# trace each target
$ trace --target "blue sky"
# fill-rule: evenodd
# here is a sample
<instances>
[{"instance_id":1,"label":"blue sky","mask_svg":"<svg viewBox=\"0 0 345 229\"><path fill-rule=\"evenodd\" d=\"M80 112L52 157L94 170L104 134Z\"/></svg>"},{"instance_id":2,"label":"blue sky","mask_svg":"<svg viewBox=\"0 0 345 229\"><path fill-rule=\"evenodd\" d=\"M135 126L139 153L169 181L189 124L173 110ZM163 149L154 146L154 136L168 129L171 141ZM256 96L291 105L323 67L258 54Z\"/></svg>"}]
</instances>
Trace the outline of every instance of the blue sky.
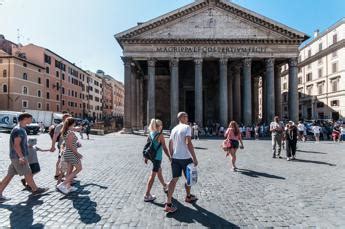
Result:
<instances>
[{"instance_id":1,"label":"blue sky","mask_svg":"<svg viewBox=\"0 0 345 229\"><path fill-rule=\"evenodd\" d=\"M101 69L123 82L123 65L120 57L122 52L113 35L136 25L137 22L143 22L190 3L195 0L57 0L0 0L0 33L10 40L17 42L18 28L21 44L33 43L48 48L85 69L94 71ZM324 30L341 18L345 16L345 0L233 0L233 2L275 20L306 33L312 35L315 29Z\"/></svg>"}]
</instances>

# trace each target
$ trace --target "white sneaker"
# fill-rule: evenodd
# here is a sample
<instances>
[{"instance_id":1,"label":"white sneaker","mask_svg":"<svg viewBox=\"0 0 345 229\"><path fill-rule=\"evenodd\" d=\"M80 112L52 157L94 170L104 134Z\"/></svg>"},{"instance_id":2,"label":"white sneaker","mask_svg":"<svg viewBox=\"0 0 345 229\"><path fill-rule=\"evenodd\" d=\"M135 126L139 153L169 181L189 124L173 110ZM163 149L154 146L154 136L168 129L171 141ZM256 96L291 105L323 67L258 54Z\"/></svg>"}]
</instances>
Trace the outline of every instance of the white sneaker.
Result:
<instances>
[{"instance_id":1,"label":"white sneaker","mask_svg":"<svg viewBox=\"0 0 345 229\"><path fill-rule=\"evenodd\" d=\"M292 160L288 157L287 160L288 161Z\"/></svg>"},{"instance_id":2,"label":"white sneaker","mask_svg":"<svg viewBox=\"0 0 345 229\"><path fill-rule=\"evenodd\" d=\"M144 196L144 202L151 202L155 200L157 198L153 195L148 195L150 196Z\"/></svg>"},{"instance_id":3,"label":"white sneaker","mask_svg":"<svg viewBox=\"0 0 345 229\"><path fill-rule=\"evenodd\" d=\"M69 191L66 186L62 183L58 185L57 188L58 190L64 194L68 194L69 192Z\"/></svg>"},{"instance_id":4,"label":"white sneaker","mask_svg":"<svg viewBox=\"0 0 345 229\"><path fill-rule=\"evenodd\" d=\"M9 198L4 197L6 196L1 195L0 196L0 203L3 203L8 201L12 199Z\"/></svg>"},{"instance_id":5,"label":"white sneaker","mask_svg":"<svg viewBox=\"0 0 345 229\"><path fill-rule=\"evenodd\" d=\"M79 189L78 188L71 186L71 189L70 187L69 192L75 192Z\"/></svg>"}]
</instances>

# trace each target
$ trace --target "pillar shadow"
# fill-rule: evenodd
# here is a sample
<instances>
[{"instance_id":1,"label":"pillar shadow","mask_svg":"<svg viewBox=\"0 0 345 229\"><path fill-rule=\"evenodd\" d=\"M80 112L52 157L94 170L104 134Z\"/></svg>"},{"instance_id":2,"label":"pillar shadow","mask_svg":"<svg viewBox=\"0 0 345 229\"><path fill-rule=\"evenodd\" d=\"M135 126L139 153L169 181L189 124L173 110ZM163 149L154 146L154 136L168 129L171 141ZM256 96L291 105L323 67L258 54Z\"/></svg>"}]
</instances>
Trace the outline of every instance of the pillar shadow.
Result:
<instances>
[{"instance_id":1,"label":"pillar shadow","mask_svg":"<svg viewBox=\"0 0 345 229\"><path fill-rule=\"evenodd\" d=\"M60 200L67 199L72 201L73 207L77 210L79 215L80 215L80 220L85 224L93 224L98 222L101 220L101 216L97 213L96 206L97 208L97 204L94 200L93 202L88 195L90 194L90 191L85 190L86 187L90 186L94 186L98 187L102 189L106 189L109 187L102 186L97 184L91 183L83 185L80 185L80 181L77 181L73 186L78 188L78 191L74 192L71 193L61 198L60 199Z\"/></svg>"},{"instance_id":2,"label":"pillar shadow","mask_svg":"<svg viewBox=\"0 0 345 229\"><path fill-rule=\"evenodd\" d=\"M311 151L301 150L297 150L297 152L308 153L321 154L328 154L324 152Z\"/></svg>"},{"instance_id":3,"label":"pillar shadow","mask_svg":"<svg viewBox=\"0 0 345 229\"><path fill-rule=\"evenodd\" d=\"M258 178L261 177L276 179L285 180L285 178L283 177L270 174L262 172L252 171L254 170L242 169L238 169L238 173L240 173L247 176L252 177Z\"/></svg>"},{"instance_id":4,"label":"pillar shadow","mask_svg":"<svg viewBox=\"0 0 345 229\"><path fill-rule=\"evenodd\" d=\"M300 159L296 159L291 162L298 162L309 163L316 164L325 165L332 166L336 166L336 164L334 164L326 162L319 161L309 160Z\"/></svg>"},{"instance_id":5,"label":"pillar shadow","mask_svg":"<svg viewBox=\"0 0 345 229\"><path fill-rule=\"evenodd\" d=\"M39 199L43 196L46 196L50 194L43 194L45 195L35 196L30 195L26 201L13 205L0 204L0 208L6 209L10 211L11 211L10 218L9 216L10 224L10 228L44 228L44 225L39 223L35 224L33 224L34 219L33 218L33 207L38 206L43 204L43 201Z\"/></svg>"},{"instance_id":6,"label":"pillar shadow","mask_svg":"<svg viewBox=\"0 0 345 229\"><path fill-rule=\"evenodd\" d=\"M194 223L198 223L205 227L210 228L240 228L240 227L215 214L199 206L198 204L194 203L192 205L195 209L190 208L185 206L178 201L174 200L173 202L178 209L176 213L167 214L167 218L172 218L180 222L189 224Z\"/></svg>"}]
</instances>

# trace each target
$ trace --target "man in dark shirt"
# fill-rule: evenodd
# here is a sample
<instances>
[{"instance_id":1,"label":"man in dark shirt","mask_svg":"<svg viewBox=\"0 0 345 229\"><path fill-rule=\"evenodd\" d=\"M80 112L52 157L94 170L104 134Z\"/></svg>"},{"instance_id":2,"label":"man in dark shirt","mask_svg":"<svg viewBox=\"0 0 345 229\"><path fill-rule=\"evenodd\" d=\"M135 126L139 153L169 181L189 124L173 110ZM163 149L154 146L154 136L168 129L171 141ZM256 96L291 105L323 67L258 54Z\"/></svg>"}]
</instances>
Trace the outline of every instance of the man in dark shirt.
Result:
<instances>
[{"instance_id":1,"label":"man in dark shirt","mask_svg":"<svg viewBox=\"0 0 345 229\"><path fill-rule=\"evenodd\" d=\"M47 188L38 188L34 182L33 177L28 161L28 149L27 136L26 132L25 127L32 122L32 116L27 113L22 113L18 118L19 124L11 130L9 149L10 147L10 152L9 156L11 161L7 174L0 184L0 203L10 200L2 195L2 194L5 189L15 175L24 176L27 183L30 187L33 195L39 195L47 191Z\"/></svg>"}]
</instances>

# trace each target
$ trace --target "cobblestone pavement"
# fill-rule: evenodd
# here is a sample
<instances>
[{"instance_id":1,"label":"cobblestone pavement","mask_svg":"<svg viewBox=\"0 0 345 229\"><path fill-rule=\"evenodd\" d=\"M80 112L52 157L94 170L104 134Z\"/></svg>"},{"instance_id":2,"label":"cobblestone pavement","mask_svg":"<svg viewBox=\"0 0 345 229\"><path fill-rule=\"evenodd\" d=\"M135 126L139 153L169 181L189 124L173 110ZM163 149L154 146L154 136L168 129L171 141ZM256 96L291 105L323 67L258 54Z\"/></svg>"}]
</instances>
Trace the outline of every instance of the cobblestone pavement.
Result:
<instances>
[{"instance_id":1,"label":"cobblestone pavement","mask_svg":"<svg viewBox=\"0 0 345 229\"><path fill-rule=\"evenodd\" d=\"M199 181L192 191L199 197L199 201L193 205L184 203L183 180L179 181L175 194L175 203L179 209L177 213L167 216L163 211L165 196L157 179L152 192L158 197L155 203L143 203L146 182L152 167L144 165L140 154L145 141L145 137L126 135L111 134L104 136L92 136L92 140L82 140L83 170L78 179L79 192L65 196L55 191L53 177L56 153L39 153L42 171L35 179L39 185L49 187L51 191L42 197L30 197L28 191L23 191L17 176L5 191L5 195L13 199L0 206L0 227L26 228L31 227L102 227L125 228L129 227L152 228L197 228L206 227L217 228L248 227L289 227L302 228L309 227L328 228L345 228L345 152L344 145L325 142L319 144L311 143L302 143L298 145L297 161L290 162L280 159L271 159L270 141L245 141L245 150L238 152L238 165L240 172L230 172L229 161L220 149L221 140L201 140L195 142L197 155L199 159ZM9 162L8 157L8 134L0 134L0 177L5 176ZM40 135L37 139L41 148L49 148L49 135ZM170 179L171 173L165 157L163 165L165 178Z\"/></svg>"}]
</instances>

